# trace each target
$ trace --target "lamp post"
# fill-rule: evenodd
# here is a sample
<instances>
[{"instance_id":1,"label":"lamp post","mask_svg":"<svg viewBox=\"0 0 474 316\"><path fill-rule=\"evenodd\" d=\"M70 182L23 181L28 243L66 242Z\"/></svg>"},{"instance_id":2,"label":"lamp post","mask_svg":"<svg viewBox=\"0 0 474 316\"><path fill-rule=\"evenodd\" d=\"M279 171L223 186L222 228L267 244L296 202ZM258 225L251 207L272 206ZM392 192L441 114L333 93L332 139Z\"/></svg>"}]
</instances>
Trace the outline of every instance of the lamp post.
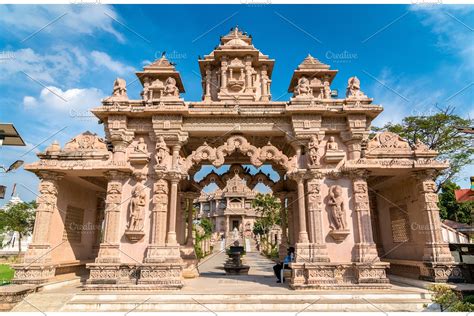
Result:
<instances>
[{"instance_id":1,"label":"lamp post","mask_svg":"<svg viewBox=\"0 0 474 316\"><path fill-rule=\"evenodd\" d=\"M23 140L12 123L0 123L0 149L3 145L12 146L27 146ZM17 160L7 168L0 166L3 171L3 173L7 173L15 170L22 166L24 162L23 160ZM6 186L0 184L0 199L4 199L6 190Z\"/></svg>"}]
</instances>

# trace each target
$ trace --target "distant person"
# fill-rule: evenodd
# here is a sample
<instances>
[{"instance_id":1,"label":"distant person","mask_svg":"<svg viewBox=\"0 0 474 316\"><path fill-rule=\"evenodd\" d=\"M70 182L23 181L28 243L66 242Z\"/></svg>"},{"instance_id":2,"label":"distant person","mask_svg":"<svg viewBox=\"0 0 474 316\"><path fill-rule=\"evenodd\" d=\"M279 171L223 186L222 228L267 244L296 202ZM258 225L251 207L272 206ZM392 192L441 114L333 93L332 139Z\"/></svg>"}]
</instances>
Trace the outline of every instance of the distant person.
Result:
<instances>
[{"instance_id":1,"label":"distant person","mask_svg":"<svg viewBox=\"0 0 474 316\"><path fill-rule=\"evenodd\" d=\"M287 252L287 256L283 259L283 262L280 262L273 266L273 268L275 275L277 278L277 283L281 283L282 282L281 277L281 272L283 268L284 270L285 264L288 269L288 264L294 261L295 248L293 247L289 247Z\"/></svg>"}]
</instances>

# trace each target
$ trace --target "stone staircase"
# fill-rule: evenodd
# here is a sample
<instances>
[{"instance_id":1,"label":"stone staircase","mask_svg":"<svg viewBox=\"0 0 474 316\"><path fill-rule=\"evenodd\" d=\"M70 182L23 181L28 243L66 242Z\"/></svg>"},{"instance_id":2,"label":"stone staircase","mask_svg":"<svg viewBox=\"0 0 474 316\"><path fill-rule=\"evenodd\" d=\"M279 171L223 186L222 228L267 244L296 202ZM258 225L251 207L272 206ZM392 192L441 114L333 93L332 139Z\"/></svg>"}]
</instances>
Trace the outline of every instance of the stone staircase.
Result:
<instances>
[{"instance_id":1,"label":"stone staircase","mask_svg":"<svg viewBox=\"0 0 474 316\"><path fill-rule=\"evenodd\" d=\"M148 312L152 311L181 312L262 312L266 311L279 312L285 311L300 312L319 311L334 312L338 311L367 312L422 311L431 301L428 293L381 293L364 291L360 293L320 293L270 294L154 294L145 293L99 294L81 293L77 294L62 307L61 311L75 312L84 311L105 311L118 312L135 311Z\"/></svg>"}]
</instances>

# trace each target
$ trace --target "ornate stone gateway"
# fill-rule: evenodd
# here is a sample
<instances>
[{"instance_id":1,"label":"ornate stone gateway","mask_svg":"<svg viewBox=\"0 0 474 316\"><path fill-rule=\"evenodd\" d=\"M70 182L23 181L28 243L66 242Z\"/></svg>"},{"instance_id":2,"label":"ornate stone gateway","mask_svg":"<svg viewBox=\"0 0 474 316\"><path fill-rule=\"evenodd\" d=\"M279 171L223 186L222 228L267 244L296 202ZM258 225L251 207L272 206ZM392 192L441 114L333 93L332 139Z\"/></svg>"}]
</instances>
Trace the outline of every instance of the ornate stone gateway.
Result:
<instances>
[{"instance_id":1,"label":"ornate stone gateway","mask_svg":"<svg viewBox=\"0 0 474 316\"><path fill-rule=\"evenodd\" d=\"M346 98L337 98L330 85L338 72L309 55L295 70L288 89L294 96L287 102L272 101L270 88L274 61L253 46L251 37L236 28L221 39L216 49L199 61L203 88L202 102L186 102L179 96L185 92L179 71L163 56L136 74L144 88L140 100L129 100L125 80L116 79L113 94L92 111L104 125L105 140L87 132L77 136L63 147L54 143L39 155L40 160L26 167L41 179L33 240L22 264L16 266L15 283L43 283L58 275L86 266L90 273L86 290L149 289L180 289L183 285L183 274L196 275L192 233L192 202L202 191L194 176L203 165L219 166L236 164L269 165L279 174L279 181L272 184L273 193L282 200L282 244L296 247L296 259L292 266L291 287L296 289L317 288L389 288L387 272L435 281L460 277L446 244L442 242L434 179L437 171L447 167L447 163L434 160L437 154L419 142L413 149L399 136L386 132L369 139L369 125L382 109L362 92L359 78L349 78Z\"/></svg>"}]
</instances>

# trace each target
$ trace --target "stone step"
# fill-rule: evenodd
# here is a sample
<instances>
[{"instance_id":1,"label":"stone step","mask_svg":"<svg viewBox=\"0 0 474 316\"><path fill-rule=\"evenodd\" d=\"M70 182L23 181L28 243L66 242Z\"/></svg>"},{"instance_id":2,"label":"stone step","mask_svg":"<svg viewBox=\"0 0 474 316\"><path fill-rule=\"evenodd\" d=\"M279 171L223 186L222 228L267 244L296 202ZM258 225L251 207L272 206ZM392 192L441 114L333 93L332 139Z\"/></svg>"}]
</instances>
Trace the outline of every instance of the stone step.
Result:
<instances>
[{"instance_id":1,"label":"stone step","mask_svg":"<svg viewBox=\"0 0 474 316\"><path fill-rule=\"evenodd\" d=\"M162 294L158 295L136 294L76 294L70 301L66 303L62 311L127 311L132 309L136 311L192 311L197 312L210 311L237 311L241 312L258 311L359 311L422 311L426 305L431 304L428 293L404 293L371 293L349 294L292 294L288 295L242 294Z\"/></svg>"}]
</instances>

